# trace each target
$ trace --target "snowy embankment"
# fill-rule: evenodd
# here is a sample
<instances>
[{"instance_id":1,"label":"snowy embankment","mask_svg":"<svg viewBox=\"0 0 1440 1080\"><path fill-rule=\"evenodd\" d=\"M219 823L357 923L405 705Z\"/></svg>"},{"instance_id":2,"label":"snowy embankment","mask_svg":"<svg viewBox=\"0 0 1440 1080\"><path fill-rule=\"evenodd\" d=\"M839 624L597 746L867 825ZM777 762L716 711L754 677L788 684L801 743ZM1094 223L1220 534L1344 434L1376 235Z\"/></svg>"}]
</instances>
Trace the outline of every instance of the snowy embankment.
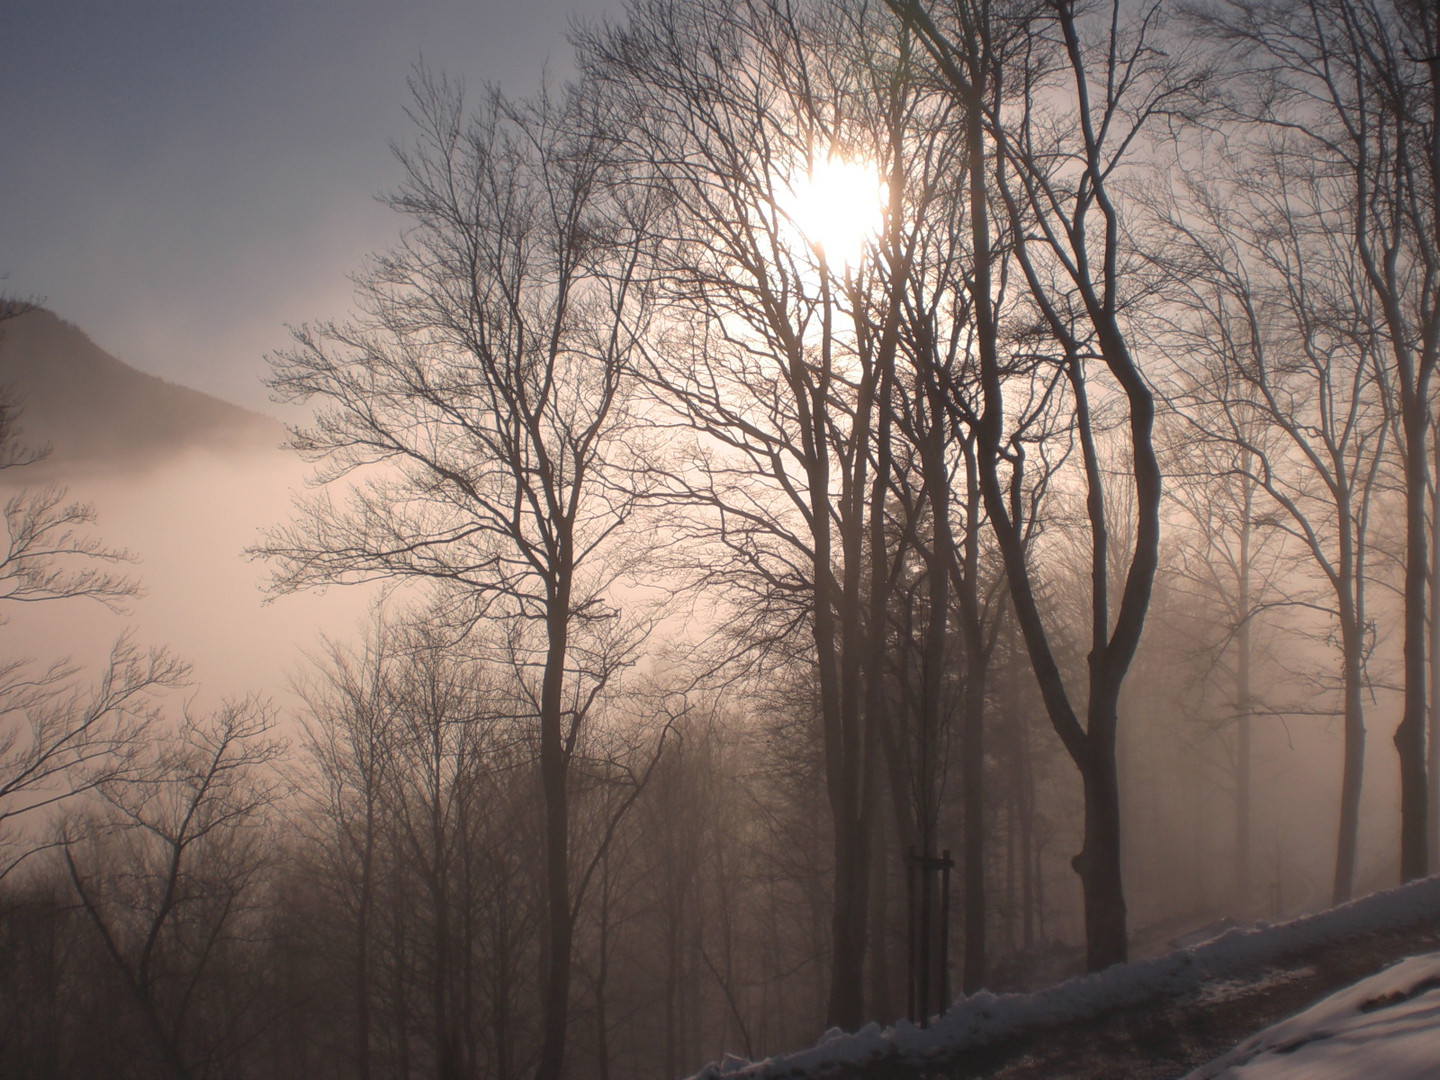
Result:
<instances>
[{"instance_id":1,"label":"snowy embankment","mask_svg":"<svg viewBox=\"0 0 1440 1080\"><path fill-rule=\"evenodd\" d=\"M1222 1057L1188 1074L1185 1080L1353 1080L1358 1077L1392 1080L1434 1080L1440 1067L1440 952L1402 961L1323 1000L1308 1009L1253 1036Z\"/></svg>"},{"instance_id":2,"label":"snowy embankment","mask_svg":"<svg viewBox=\"0 0 1440 1080\"><path fill-rule=\"evenodd\" d=\"M1112 967L1102 972L1076 977L1035 993L995 995L987 991L960 998L926 1029L903 1020L887 1030L873 1023L853 1034L828 1031L814 1048L751 1062L730 1055L698 1072L693 1080L778 1080L783 1077L812 1076L883 1061L925 1063L1053 1025L1090 1018L1113 1009L1185 993L1207 983L1258 970L1277 959L1358 934L1418 924L1440 916L1440 880L1438 876L1370 896L1333 909L1278 925L1232 930L1213 940L1156 958Z\"/></svg>"}]
</instances>

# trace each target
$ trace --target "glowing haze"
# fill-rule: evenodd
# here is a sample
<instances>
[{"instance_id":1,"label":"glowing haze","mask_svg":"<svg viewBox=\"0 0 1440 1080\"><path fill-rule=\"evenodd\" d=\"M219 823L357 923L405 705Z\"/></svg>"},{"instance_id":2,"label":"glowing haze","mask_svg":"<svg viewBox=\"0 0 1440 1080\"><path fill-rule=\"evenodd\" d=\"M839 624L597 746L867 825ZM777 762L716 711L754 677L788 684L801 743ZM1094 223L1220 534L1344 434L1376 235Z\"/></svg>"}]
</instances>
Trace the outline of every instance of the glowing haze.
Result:
<instances>
[{"instance_id":1,"label":"glowing haze","mask_svg":"<svg viewBox=\"0 0 1440 1080\"><path fill-rule=\"evenodd\" d=\"M778 200L780 210L807 243L821 251L829 264L836 267L857 265L882 228L888 196L887 188L874 163L837 154L812 161L808 169L798 170L785 181Z\"/></svg>"}]
</instances>

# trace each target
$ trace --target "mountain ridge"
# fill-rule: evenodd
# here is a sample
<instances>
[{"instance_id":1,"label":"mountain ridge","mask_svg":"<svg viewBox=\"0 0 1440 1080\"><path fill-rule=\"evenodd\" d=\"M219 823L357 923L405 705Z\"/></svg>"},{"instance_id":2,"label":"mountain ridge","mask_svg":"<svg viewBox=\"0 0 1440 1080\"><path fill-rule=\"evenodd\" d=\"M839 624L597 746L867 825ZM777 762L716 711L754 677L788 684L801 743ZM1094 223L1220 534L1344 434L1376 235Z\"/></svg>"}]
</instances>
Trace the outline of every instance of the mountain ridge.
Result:
<instances>
[{"instance_id":1,"label":"mountain ridge","mask_svg":"<svg viewBox=\"0 0 1440 1080\"><path fill-rule=\"evenodd\" d=\"M276 447L286 435L278 420L134 368L102 349L79 327L43 307L0 321L0 393L19 404L17 427L21 445L50 448L45 458L24 470L27 484L55 473L135 471L149 468L191 450L230 452Z\"/></svg>"}]
</instances>

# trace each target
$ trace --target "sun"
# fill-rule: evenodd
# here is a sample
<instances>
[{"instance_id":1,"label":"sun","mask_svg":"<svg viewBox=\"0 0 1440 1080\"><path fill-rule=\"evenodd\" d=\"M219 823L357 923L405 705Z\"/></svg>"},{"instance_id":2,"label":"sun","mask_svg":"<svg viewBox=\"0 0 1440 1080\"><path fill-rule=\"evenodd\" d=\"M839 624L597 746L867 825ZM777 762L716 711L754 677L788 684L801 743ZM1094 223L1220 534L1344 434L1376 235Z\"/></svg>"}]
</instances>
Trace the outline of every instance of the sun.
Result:
<instances>
[{"instance_id":1,"label":"sun","mask_svg":"<svg viewBox=\"0 0 1440 1080\"><path fill-rule=\"evenodd\" d=\"M889 187L882 179L876 166L871 162L832 155L811 162L807 169L798 169L781 184L777 202L778 208L799 234L805 244L819 250L830 265L855 267L882 229Z\"/></svg>"}]
</instances>

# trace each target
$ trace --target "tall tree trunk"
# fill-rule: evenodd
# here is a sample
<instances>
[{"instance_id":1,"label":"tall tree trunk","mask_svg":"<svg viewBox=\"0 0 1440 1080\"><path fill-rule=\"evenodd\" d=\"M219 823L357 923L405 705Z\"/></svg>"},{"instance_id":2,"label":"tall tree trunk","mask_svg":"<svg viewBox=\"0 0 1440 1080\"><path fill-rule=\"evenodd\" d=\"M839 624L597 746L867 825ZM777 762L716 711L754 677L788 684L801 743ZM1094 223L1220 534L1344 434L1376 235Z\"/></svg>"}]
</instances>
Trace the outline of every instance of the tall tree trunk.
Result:
<instances>
[{"instance_id":1,"label":"tall tree trunk","mask_svg":"<svg viewBox=\"0 0 1440 1080\"><path fill-rule=\"evenodd\" d=\"M986 926L985 847L987 804L985 778L985 717L990 649L986 640L979 595L979 571L980 490L971 441L964 446L966 469L966 534L963 544L964 562L959 589L965 653L964 717L962 738L964 918L965 964L962 979L963 992L971 995L983 987L988 977Z\"/></svg>"},{"instance_id":2,"label":"tall tree trunk","mask_svg":"<svg viewBox=\"0 0 1440 1080\"><path fill-rule=\"evenodd\" d=\"M1358 827L1363 780L1365 732L1363 708L1365 645L1364 581L1359 568L1355 518L1348 495L1337 500L1337 517L1340 551L1335 581L1342 642L1344 754L1340 800L1340 821L1333 898L1335 904L1346 902L1352 897L1358 841Z\"/></svg>"},{"instance_id":3,"label":"tall tree trunk","mask_svg":"<svg viewBox=\"0 0 1440 1080\"><path fill-rule=\"evenodd\" d=\"M868 975L870 1014L877 1019L886 1022L901 1015L901 1008L897 1005L893 979L891 940L889 934L890 904L890 877L888 871L889 860L884 857L884 846L881 840L886 829L878 802L872 822L872 852L876 853L872 858L869 946L870 961Z\"/></svg>"},{"instance_id":4,"label":"tall tree trunk","mask_svg":"<svg viewBox=\"0 0 1440 1080\"><path fill-rule=\"evenodd\" d=\"M573 936L568 867L568 752L562 729L562 694L569 625L569 577L562 572L558 577L547 622L549 639L542 685L541 712L540 774L545 820L546 963L542 986L542 1017L541 1048L535 1080L560 1080L565 1057Z\"/></svg>"},{"instance_id":5,"label":"tall tree trunk","mask_svg":"<svg viewBox=\"0 0 1440 1080\"><path fill-rule=\"evenodd\" d=\"M1234 860L1234 900L1241 912L1248 911L1251 898L1252 788L1252 584L1251 547L1253 536L1253 505L1255 485L1250 478L1249 451L1242 453L1241 478L1242 492L1239 549L1236 643L1236 704Z\"/></svg>"},{"instance_id":6,"label":"tall tree trunk","mask_svg":"<svg viewBox=\"0 0 1440 1080\"><path fill-rule=\"evenodd\" d=\"M986 691L985 656L976 654L981 651L967 647L970 661L965 690L965 710L962 749L962 773L964 812L963 852L964 937L965 951L962 985L965 994L972 994L984 987L988 975L986 925L985 844L987 802L984 779L984 699Z\"/></svg>"},{"instance_id":7,"label":"tall tree trunk","mask_svg":"<svg viewBox=\"0 0 1440 1080\"><path fill-rule=\"evenodd\" d=\"M1429 606L1429 691L1427 741L1429 860L1430 867L1440 867L1440 542L1436 542L1440 534L1440 439L1432 438L1433 465L1430 489L1430 545Z\"/></svg>"},{"instance_id":8,"label":"tall tree trunk","mask_svg":"<svg viewBox=\"0 0 1440 1080\"><path fill-rule=\"evenodd\" d=\"M1363 711L1363 672L1361 666L1362 628L1355 624L1353 614L1348 618L1342 612L1344 724L1343 739L1344 748L1340 803L1339 829L1332 902L1338 904L1347 902L1352 898L1358 840L1358 826L1364 766L1365 729Z\"/></svg>"},{"instance_id":9,"label":"tall tree trunk","mask_svg":"<svg viewBox=\"0 0 1440 1080\"><path fill-rule=\"evenodd\" d=\"M1401 880L1408 881L1427 876L1429 855L1425 734L1427 677L1426 652L1426 577L1429 570L1426 521L1429 410L1428 397L1428 364L1424 360L1412 383L1402 375L1402 426L1405 443L1406 541L1404 588L1404 713L1393 737L1400 763L1401 838Z\"/></svg>"},{"instance_id":10,"label":"tall tree trunk","mask_svg":"<svg viewBox=\"0 0 1440 1080\"><path fill-rule=\"evenodd\" d=\"M370 1080L371 1072L371 948L371 918L373 903L376 823L376 796L374 790L373 763L367 759L364 775L365 819L361 855L355 943L356 984L354 1005L356 1010L355 1039L356 1069L357 1080ZM366 748L366 754L374 754L373 740Z\"/></svg>"}]
</instances>

